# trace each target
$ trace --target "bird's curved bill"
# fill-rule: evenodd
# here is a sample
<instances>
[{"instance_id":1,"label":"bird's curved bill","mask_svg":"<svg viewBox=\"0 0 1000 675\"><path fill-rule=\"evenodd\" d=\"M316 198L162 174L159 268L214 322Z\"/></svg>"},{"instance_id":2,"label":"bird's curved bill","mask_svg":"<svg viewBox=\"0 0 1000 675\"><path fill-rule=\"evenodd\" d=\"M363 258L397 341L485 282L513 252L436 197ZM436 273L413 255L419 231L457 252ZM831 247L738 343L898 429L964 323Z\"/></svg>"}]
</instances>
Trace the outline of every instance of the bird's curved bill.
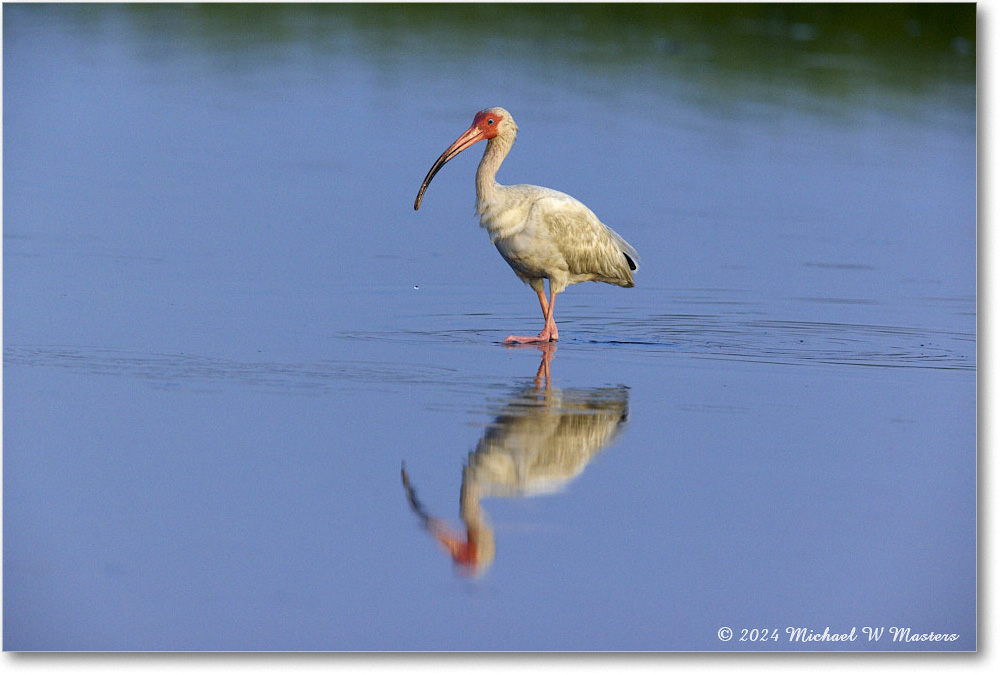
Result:
<instances>
[{"instance_id":1,"label":"bird's curved bill","mask_svg":"<svg viewBox=\"0 0 1000 675\"><path fill-rule=\"evenodd\" d=\"M414 209L419 211L423 196L431 181L441 167L461 152L477 142L486 138L482 131L475 126L472 126L457 139L435 162L429 171L424 180L419 191L414 204Z\"/></svg>"}]
</instances>

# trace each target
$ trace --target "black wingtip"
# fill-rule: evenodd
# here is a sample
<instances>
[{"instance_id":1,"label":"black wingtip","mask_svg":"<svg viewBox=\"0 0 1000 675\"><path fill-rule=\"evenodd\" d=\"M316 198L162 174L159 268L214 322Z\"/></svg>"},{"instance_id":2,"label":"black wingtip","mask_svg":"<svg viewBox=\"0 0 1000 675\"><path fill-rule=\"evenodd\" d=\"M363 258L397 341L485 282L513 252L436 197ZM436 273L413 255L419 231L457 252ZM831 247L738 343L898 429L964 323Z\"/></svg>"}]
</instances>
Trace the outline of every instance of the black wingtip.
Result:
<instances>
[{"instance_id":1,"label":"black wingtip","mask_svg":"<svg viewBox=\"0 0 1000 675\"><path fill-rule=\"evenodd\" d=\"M631 271L635 271L637 269L637 265L633 260L628 254L623 252L625 258Z\"/></svg>"}]
</instances>

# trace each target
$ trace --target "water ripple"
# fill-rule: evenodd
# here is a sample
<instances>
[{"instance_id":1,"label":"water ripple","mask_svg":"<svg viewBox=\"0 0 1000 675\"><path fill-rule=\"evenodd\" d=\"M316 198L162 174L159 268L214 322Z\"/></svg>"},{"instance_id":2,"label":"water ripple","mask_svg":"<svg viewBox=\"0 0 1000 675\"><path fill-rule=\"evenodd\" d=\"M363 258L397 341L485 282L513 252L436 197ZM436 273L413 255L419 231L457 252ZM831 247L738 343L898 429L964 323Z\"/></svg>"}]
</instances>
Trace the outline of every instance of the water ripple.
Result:
<instances>
[{"instance_id":1,"label":"water ripple","mask_svg":"<svg viewBox=\"0 0 1000 675\"><path fill-rule=\"evenodd\" d=\"M653 316L647 321L618 322L611 326L602 318L580 320L572 334L576 340L592 345L627 344L639 349L668 350L698 357L802 365L812 364L976 370L976 337L974 333L883 325L732 318L708 315Z\"/></svg>"},{"instance_id":2,"label":"water ripple","mask_svg":"<svg viewBox=\"0 0 1000 675\"><path fill-rule=\"evenodd\" d=\"M610 318L606 316L566 318L560 323L562 338L559 345L586 349L613 346L645 353L685 354L698 358L735 360L793 365L842 365L893 368L922 368L976 371L976 333L887 325L779 320L713 315L658 315L640 319ZM433 344L499 342L507 334L487 328L469 329L467 317L453 317L440 323L463 324L452 329L340 333L340 339ZM509 328L510 318L476 317L478 322L501 322Z\"/></svg>"},{"instance_id":3,"label":"water ripple","mask_svg":"<svg viewBox=\"0 0 1000 675\"><path fill-rule=\"evenodd\" d=\"M341 387L346 383L363 383L367 386L404 385L461 380L454 368L438 365L351 360L324 360L293 362L271 361L245 361L188 354L144 353L85 347L43 346L7 346L4 350L4 367L19 366L60 368L89 375L108 375L133 377L143 380L158 388L212 389L228 384L264 390L298 393L324 392L335 386Z\"/></svg>"}]
</instances>

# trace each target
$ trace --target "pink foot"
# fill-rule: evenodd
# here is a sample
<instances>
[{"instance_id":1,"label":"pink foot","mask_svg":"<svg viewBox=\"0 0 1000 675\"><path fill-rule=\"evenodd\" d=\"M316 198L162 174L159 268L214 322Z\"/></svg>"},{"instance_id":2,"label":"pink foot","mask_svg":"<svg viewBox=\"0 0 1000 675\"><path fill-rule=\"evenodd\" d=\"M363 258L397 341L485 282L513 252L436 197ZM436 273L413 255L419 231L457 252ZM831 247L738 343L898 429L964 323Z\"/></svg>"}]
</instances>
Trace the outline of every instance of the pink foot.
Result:
<instances>
[{"instance_id":1,"label":"pink foot","mask_svg":"<svg viewBox=\"0 0 1000 675\"><path fill-rule=\"evenodd\" d=\"M504 344L514 344L516 343L525 344L546 343L558 340L558 333L551 333L547 331L544 331L536 336L517 336L511 335L504 339Z\"/></svg>"}]
</instances>

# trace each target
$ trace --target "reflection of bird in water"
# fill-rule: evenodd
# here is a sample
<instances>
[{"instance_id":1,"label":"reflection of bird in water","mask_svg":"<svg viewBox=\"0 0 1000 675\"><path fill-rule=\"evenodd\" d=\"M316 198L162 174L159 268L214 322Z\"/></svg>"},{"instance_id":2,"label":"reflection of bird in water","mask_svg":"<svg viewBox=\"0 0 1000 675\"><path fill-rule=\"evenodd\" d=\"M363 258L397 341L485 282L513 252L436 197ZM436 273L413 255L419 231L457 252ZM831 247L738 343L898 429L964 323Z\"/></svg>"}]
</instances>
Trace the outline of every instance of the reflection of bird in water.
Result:
<instances>
[{"instance_id":1,"label":"reflection of bird in water","mask_svg":"<svg viewBox=\"0 0 1000 675\"><path fill-rule=\"evenodd\" d=\"M466 530L464 536L448 527L444 521L431 517L417 498L404 465L402 472L402 481L412 508L432 535L450 554L463 571L480 575L492 563L495 553L495 542L492 528L479 502L485 497L523 497L559 491L582 472L591 459L614 439L628 417L628 389L624 387L569 390L551 389L549 370L554 348L545 344L541 363L533 385L520 390L510 398L470 455L463 472L460 500L460 515Z\"/></svg>"}]
</instances>

